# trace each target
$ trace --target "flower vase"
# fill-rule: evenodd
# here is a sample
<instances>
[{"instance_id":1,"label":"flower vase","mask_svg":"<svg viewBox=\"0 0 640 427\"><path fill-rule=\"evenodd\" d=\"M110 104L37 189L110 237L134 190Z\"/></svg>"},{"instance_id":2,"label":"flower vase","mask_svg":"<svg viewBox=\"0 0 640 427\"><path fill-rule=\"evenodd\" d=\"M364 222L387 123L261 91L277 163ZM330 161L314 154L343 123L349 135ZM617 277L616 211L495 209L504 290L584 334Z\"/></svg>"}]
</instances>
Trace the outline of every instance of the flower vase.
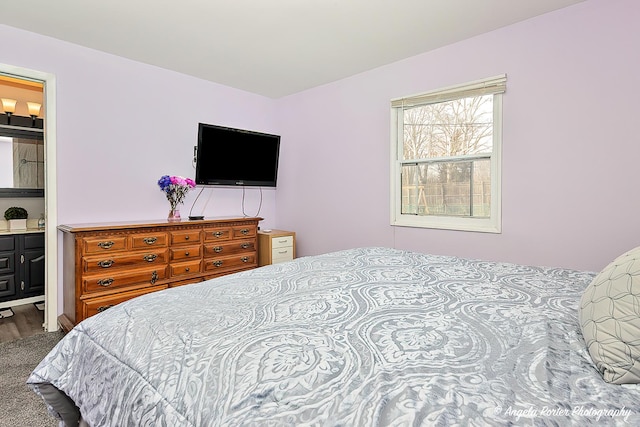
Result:
<instances>
[{"instance_id":1,"label":"flower vase","mask_svg":"<svg viewBox=\"0 0 640 427\"><path fill-rule=\"evenodd\" d=\"M176 222L181 221L180 210L177 208L169 210L169 214L167 220L170 222Z\"/></svg>"}]
</instances>

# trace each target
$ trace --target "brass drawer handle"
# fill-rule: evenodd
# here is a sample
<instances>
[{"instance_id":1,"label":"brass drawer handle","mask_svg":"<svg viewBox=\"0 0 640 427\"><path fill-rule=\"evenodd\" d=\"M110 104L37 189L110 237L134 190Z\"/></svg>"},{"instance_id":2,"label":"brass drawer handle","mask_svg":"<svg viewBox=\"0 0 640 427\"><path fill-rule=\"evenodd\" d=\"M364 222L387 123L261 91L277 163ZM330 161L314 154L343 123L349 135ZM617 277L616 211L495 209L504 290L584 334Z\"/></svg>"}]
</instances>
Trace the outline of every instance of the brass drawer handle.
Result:
<instances>
[{"instance_id":1,"label":"brass drawer handle","mask_svg":"<svg viewBox=\"0 0 640 427\"><path fill-rule=\"evenodd\" d=\"M105 287L110 286L114 281L114 279L113 278L109 278L107 279L99 279L97 282L98 285Z\"/></svg>"},{"instance_id":2,"label":"brass drawer handle","mask_svg":"<svg viewBox=\"0 0 640 427\"><path fill-rule=\"evenodd\" d=\"M108 305L104 306L101 306L97 308L97 312L100 313L114 306L112 305Z\"/></svg>"},{"instance_id":3,"label":"brass drawer handle","mask_svg":"<svg viewBox=\"0 0 640 427\"><path fill-rule=\"evenodd\" d=\"M187 266L185 269L185 272L189 272L190 270L189 266L188 268Z\"/></svg>"},{"instance_id":4,"label":"brass drawer handle","mask_svg":"<svg viewBox=\"0 0 640 427\"><path fill-rule=\"evenodd\" d=\"M158 275L156 271L154 271L152 272L151 281L150 279L151 284L155 284L155 283L158 279Z\"/></svg>"},{"instance_id":5,"label":"brass drawer handle","mask_svg":"<svg viewBox=\"0 0 640 427\"><path fill-rule=\"evenodd\" d=\"M214 252L219 253L223 251L223 247L219 246L215 247L213 249Z\"/></svg>"},{"instance_id":6,"label":"brass drawer handle","mask_svg":"<svg viewBox=\"0 0 640 427\"><path fill-rule=\"evenodd\" d=\"M157 237L147 237L143 239L143 242L149 245L151 245L157 242Z\"/></svg>"},{"instance_id":7,"label":"brass drawer handle","mask_svg":"<svg viewBox=\"0 0 640 427\"><path fill-rule=\"evenodd\" d=\"M252 245L248 243L244 243L239 246L243 249L246 249L250 247Z\"/></svg>"},{"instance_id":8,"label":"brass drawer handle","mask_svg":"<svg viewBox=\"0 0 640 427\"><path fill-rule=\"evenodd\" d=\"M219 260L217 260L213 262L213 265L216 267L221 267L223 265L223 261Z\"/></svg>"},{"instance_id":9,"label":"brass drawer handle","mask_svg":"<svg viewBox=\"0 0 640 427\"><path fill-rule=\"evenodd\" d=\"M186 255L188 257L190 254L189 250L188 252L187 250L185 253L185 257Z\"/></svg>"},{"instance_id":10,"label":"brass drawer handle","mask_svg":"<svg viewBox=\"0 0 640 427\"><path fill-rule=\"evenodd\" d=\"M185 237L185 240L189 240L190 238L189 234L188 236L187 234Z\"/></svg>"},{"instance_id":11,"label":"brass drawer handle","mask_svg":"<svg viewBox=\"0 0 640 427\"><path fill-rule=\"evenodd\" d=\"M224 233L220 231L216 231L218 232L214 232L213 235L214 237L218 238L222 237Z\"/></svg>"},{"instance_id":12,"label":"brass drawer handle","mask_svg":"<svg viewBox=\"0 0 640 427\"><path fill-rule=\"evenodd\" d=\"M114 263L114 261L112 260L102 260L97 263L98 265L99 266L103 268L107 268L111 267Z\"/></svg>"},{"instance_id":13,"label":"brass drawer handle","mask_svg":"<svg viewBox=\"0 0 640 427\"><path fill-rule=\"evenodd\" d=\"M109 249L116 243L112 241L103 241L105 242L100 242L96 245L99 245L97 246L103 249Z\"/></svg>"},{"instance_id":14,"label":"brass drawer handle","mask_svg":"<svg viewBox=\"0 0 640 427\"><path fill-rule=\"evenodd\" d=\"M249 233L249 229L243 229L239 232L244 235L248 235Z\"/></svg>"},{"instance_id":15,"label":"brass drawer handle","mask_svg":"<svg viewBox=\"0 0 640 427\"><path fill-rule=\"evenodd\" d=\"M155 254L148 254L143 257L144 260L148 262L152 262L156 260L157 259L157 255Z\"/></svg>"},{"instance_id":16,"label":"brass drawer handle","mask_svg":"<svg viewBox=\"0 0 640 427\"><path fill-rule=\"evenodd\" d=\"M243 263L247 263L249 261L249 257L245 256L246 257L242 257L241 260Z\"/></svg>"}]
</instances>

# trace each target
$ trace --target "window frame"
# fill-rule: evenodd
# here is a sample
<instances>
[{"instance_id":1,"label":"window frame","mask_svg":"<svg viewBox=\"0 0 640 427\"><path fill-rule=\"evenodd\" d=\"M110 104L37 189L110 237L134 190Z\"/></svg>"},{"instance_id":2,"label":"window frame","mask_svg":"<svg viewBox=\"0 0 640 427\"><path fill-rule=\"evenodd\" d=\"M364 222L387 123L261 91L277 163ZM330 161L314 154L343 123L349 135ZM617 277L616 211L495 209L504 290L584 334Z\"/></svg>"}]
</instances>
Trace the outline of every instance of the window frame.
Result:
<instances>
[{"instance_id":1,"label":"window frame","mask_svg":"<svg viewBox=\"0 0 640 427\"><path fill-rule=\"evenodd\" d=\"M391 130L390 157L391 161L390 174L390 222L392 226L398 226L492 233L502 233L501 202L501 184L502 122L503 108L502 95L506 87L506 75L499 76L441 89L408 97L391 99ZM402 214L402 201L401 174L403 165L402 152L404 113L405 108L436 103L473 96L493 94L493 145L490 157L491 173L491 208L489 217L471 217L457 216ZM440 161L449 159L454 160L460 159L460 156L452 156L437 159Z\"/></svg>"}]
</instances>

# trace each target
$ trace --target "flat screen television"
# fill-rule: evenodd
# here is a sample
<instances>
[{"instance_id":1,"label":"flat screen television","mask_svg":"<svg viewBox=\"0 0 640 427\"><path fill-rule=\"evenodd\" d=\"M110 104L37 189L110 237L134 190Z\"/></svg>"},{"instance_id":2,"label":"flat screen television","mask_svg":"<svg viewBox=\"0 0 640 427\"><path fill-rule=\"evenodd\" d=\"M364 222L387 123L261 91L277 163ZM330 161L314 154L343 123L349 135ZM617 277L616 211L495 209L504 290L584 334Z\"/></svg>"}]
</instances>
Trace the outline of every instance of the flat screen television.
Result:
<instances>
[{"instance_id":1,"label":"flat screen television","mask_svg":"<svg viewBox=\"0 0 640 427\"><path fill-rule=\"evenodd\" d=\"M280 144L280 136L271 134L207 124L199 123L195 181L199 185L247 186L276 187Z\"/></svg>"}]
</instances>

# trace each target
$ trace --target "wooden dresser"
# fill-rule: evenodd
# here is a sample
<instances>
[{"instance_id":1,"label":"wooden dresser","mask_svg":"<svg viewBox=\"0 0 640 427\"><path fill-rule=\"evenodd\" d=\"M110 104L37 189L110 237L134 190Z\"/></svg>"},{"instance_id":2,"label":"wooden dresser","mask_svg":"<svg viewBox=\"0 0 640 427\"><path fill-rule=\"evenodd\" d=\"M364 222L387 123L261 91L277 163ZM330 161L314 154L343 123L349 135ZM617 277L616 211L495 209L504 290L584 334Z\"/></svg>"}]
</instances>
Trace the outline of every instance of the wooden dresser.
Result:
<instances>
[{"instance_id":1,"label":"wooden dresser","mask_svg":"<svg viewBox=\"0 0 640 427\"><path fill-rule=\"evenodd\" d=\"M249 217L245 218L223 218L176 222L159 221L147 222L60 225L58 229L63 232L63 313L59 318L60 325L66 332L81 321L114 305L140 295L176 286L202 281L215 277L257 267L257 224L263 218Z\"/></svg>"}]
</instances>

